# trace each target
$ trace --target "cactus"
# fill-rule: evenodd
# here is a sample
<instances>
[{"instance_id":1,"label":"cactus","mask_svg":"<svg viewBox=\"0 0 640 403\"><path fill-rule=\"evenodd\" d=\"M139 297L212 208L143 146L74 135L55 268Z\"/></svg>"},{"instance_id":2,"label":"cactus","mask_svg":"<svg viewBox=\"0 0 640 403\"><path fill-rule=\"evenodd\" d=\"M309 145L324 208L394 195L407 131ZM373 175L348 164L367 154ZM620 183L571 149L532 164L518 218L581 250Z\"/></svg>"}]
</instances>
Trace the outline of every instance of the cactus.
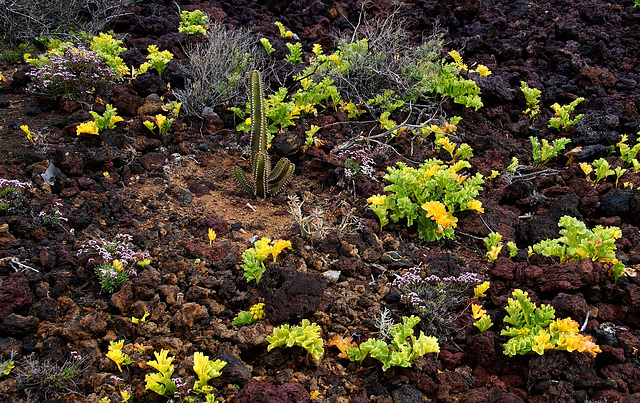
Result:
<instances>
[{"instance_id":1,"label":"cactus","mask_svg":"<svg viewBox=\"0 0 640 403\"><path fill-rule=\"evenodd\" d=\"M260 198L264 198L269 194L275 195L283 188L293 173L295 166L286 158L281 158L272 171L267 148L267 133L265 105L261 75L258 71L253 71L250 76L251 98L251 156L252 178L249 178L239 166L234 167L233 172L235 178L244 190Z\"/></svg>"}]
</instances>

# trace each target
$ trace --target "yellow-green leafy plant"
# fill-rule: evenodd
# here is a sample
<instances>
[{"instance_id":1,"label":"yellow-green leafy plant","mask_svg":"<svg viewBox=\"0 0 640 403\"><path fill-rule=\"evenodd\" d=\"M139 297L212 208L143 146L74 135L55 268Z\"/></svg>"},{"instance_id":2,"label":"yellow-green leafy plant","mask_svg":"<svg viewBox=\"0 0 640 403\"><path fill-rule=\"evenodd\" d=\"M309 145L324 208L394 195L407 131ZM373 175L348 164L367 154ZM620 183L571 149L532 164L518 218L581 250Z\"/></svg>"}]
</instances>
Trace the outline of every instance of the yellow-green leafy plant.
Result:
<instances>
[{"instance_id":1,"label":"yellow-green leafy plant","mask_svg":"<svg viewBox=\"0 0 640 403\"><path fill-rule=\"evenodd\" d=\"M546 139L542 139L542 145L535 136L531 136L529 137L532 147L532 151L534 166L539 167L545 165L548 161L550 159L557 156L559 152L563 151L567 145L571 140L567 138L562 138L556 139L550 144Z\"/></svg>"},{"instance_id":2,"label":"yellow-green leafy plant","mask_svg":"<svg viewBox=\"0 0 640 403\"><path fill-rule=\"evenodd\" d=\"M503 247L501 240L503 236L496 232L491 232L488 236L483 239L488 251L486 257L489 262L494 262L499 255Z\"/></svg>"},{"instance_id":3,"label":"yellow-green leafy plant","mask_svg":"<svg viewBox=\"0 0 640 403\"><path fill-rule=\"evenodd\" d=\"M155 68L159 75L162 76L167 64L174 58L173 54L167 50L160 51L156 45L149 45L147 49L148 51L147 59L150 66ZM141 74L143 69L141 65L140 70Z\"/></svg>"},{"instance_id":4,"label":"yellow-green leafy plant","mask_svg":"<svg viewBox=\"0 0 640 403\"><path fill-rule=\"evenodd\" d=\"M540 108L539 103L540 101L541 91L535 88L530 88L526 82L521 81L521 90L525 97L527 108L524 112L531 120L535 116L540 112Z\"/></svg>"},{"instance_id":5,"label":"yellow-green leafy plant","mask_svg":"<svg viewBox=\"0 0 640 403\"><path fill-rule=\"evenodd\" d=\"M257 283L266 269L264 262L269 256L273 256L273 261L275 262L278 255L286 248L291 248L291 241L277 240L271 246L271 239L265 237L260 240L255 242L254 247L246 250L242 255L243 263L241 266L244 270L244 275L248 282L255 280Z\"/></svg>"},{"instance_id":6,"label":"yellow-green leafy plant","mask_svg":"<svg viewBox=\"0 0 640 403\"><path fill-rule=\"evenodd\" d=\"M636 143L633 147L629 147L626 143L628 139L628 135L622 135L621 141L617 143L622 160L629 166L633 166L634 170L636 173L640 171L640 162L635 158L640 150L640 131Z\"/></svg>"},{"instance_id":7,"label":"yellow-green leafy plant","mask_svg":"<svg viewBox=\"0 0 640 403\"><path fill-rule=\"evenodd\" d=\"M162 114L158 114L152 119L155 121L145 120L142 124L147 128L154 134L161 136L167 133L174 121L174 118L168 119Z\"/></svg>"},{"instance_id":8,"label":"yellow-green leafy plant","mask_svg":"<svg viewBox=\"0 0 640 403\"><path fill-rule=\"evenodd\" d=\"M267 336L267 341L270 343L267 348L267 351L271 351L272 349L283 345L288 347L299 346L303 348L318 360L324 355L323 341L320 337L320 326L315 323L310 323L308 319L303 319L300 326L291 326L287 324L274 328L272 336Z\"/></svg>"},{"instance_id":9,"label":"yellow-green leafy plant","mask_svg":"<svg viewBox=\"0 0 640 403\"><path fill-rule=\"evenodd\" d=\"M464 143L460 144L456 149L457 144L450 141L449 137L441 137L435 141L435 144L441 147L447 151L450 155L453 162L468 159L473 157L473 153L472 149L468 144Z\"/></svg>"},{"instance_id":10,"label":"yellow-green leafy plant","mask_svg":"<svg viewBox=\"0 0 640 403\"><path fill-rule=\"evenodd\" d=\"M175 357L168 357L169 351L162 349L160 353L154 352L156 360L148 361L147 364L158 371L151 374L145 375L145 388L167 398L173 398L178 391L178 387L172 377L175 367L172 363Z\"/></svg>"},{"instance_id":11,"label":"yellow-green leafy plant","mask_svg":"<svg viewBox=\"0 0 640 403\"><path fill-rule=\"evenodd\" d=\"M284 57L286 61L293 65L298 64L303 62L302 55L302 43L298 42L294 44L288 43L285 44L289 51L289 54Z\"/></svg>"},{"instance_id":12,"label":"yellow-green leafy plant","mask_svg":"<svg viewBox=\"0 0 640 403\"><path fill-rule=\"evenodd\" d=\"M119 56L121 52L125 51L127 49L120 46L123 42L114 38L112 35L104 33L100 33L99 36L94 36L91 42L90 49L98 52L98 53L105 63L112 68L121 76L127 75L128 67Z\"/></svg>"},{"instance_id":13,"label":"yellow-green leafy plant","mask_svg":"<svg viewBox=\"0 0 640 403\"><path fill-rule=\"evenodd\" d=\"M142 323L146 323L147 318L150 314L146 310L141 318L132 317L131 320L132 323L138 325L136 324Z\"/></svg>"},{"instance_id":14,"label":"yellow-green leafy plant","mask_svg":"<svg viewBox=\"0 0 640 403\"><path fill-rule=\"evenodd\" d=\"M180 13L181 20L177 31L191 35L196 34L205 34L209 28L208 24L209 20L209 16L200 10L195 10L191 12L185 10Z\"/></svg>"},{"instance_id":15,"label":"yellow-green leafy plant","mask_svg":"<svg viewBox=\"0 0 640 403\"><path fill-rule=\"evenodd\" d=\"M451 165L444 164L439 159L428 159L417 169L409 167L404 163L399 162L396 168L388 167L385 177L391 184L383 189L391 194L371 196L367 201L380 220L381 230L390 220L394 222L404 218L409 226L417 223L419 238L430 242L442 238L453 238L458 219L452 214L465 210L475 210L479 213L484 211L481 202L475 199L482 187L484 181L481 174L477 173L473 176L460 175L460 169L472 167L467 161L459 161Z\"/></svg>"},{"instance_id":16,"label":"yellow-green leafy plant","mask_svg":"<svg viewBox=\"0 0 640 403\"><path fill-rule=\"evenodd\" d=\"M122 352L122 350L124 343L124 339L117 342L111 341L108 347L107 358L111 359L117 366L121 373L122 371L121 364L126 366L131 364L130 358L127 354Z\"/></svg>"},{"instance_id":17,"label":"yellow-green leafy plant","mask_svg":"<svg viewBox=\"0 0 640 403\"><path fill-rule=\"evenodd\" d=\"M261 76L258 71L253 71L250 78L251 96L251 139L250 152L252 174L249 178L240 167L234 167L233 174L242 189L259 198L265 198L269 194L277 194L290 179L295 167L287 158L281 158L272 170L269 156L267 150L267 133L264 94Z\"/></svg>"},{"instance_id":18,"label":"yellow-green leafy plant","mask_svg":"<svg viewBox=\"0 0 640 403\"><path fill-rule=\"evenodd\" d=\"M518 249L516 243L512 241L508 241L507 244L506 244L509 250L509 256L510 258L514 258L517 254L518 253Z\"/></svg>"},{"instance_id":19,"label":"yellow-green leafy plant","mask_svg":"<svg viewBox=\"0 0 640 403\"><path fill-rule=\"evenodd\" d=\"M240 311L238 315L233 319L232 324L235 325L250 325L256 323L256 322L265 318L264 303L258 303L250 307L249 311Z\"/></svg>"},{"instance_id":20,"label":"yellow-green leafy plant","mask_svg":"<svg viewBox=\"0 0 640 403\"><path fill-rule=\"evenodd\" d=\"M485 281L475 287L474 288L474 298L478 299L486 296L485 292L486 293L490 286L490 282L489 281Z\"/></svg>"},{"instance_id":21,"label":"yellow-green leafy plant","mask_svg":"<svg viewBox=\"0 0 640 403\"><path fill-rule=\"evenodd\" d=\"M38 139L38 137L33 134L29 128L28 125L21 125L20 128L27 136L28 141L35 143Z\"/></svg>"},{"instance_id":22,"label":"yellow-green leafy plant","mask_svg":"<svg viewBox=\"0 0 640 403\"><path fill-rule=\"evenodd\" d=\"M527 292L517 289L512 292L513 298L508 298L507 315L503 320L508 326L501 331L501 335L511 337L504 345L504 354L510 356L527 354L533 351L541 356L545 350L553 349L558 350L588 352L594 357L601 351L598 345L593 342L591 337L580 335L578 328L578 323L569 318L563 319L555 319L555 309L549 305L541 304L538 308L529 298Z\"/></svg>"},{"instance_id":23,"label":"yellow-green leafy plant","mask_svg":"<svg viewBox=\"0 0 640 403\"><path fill-rule=\"evenodd\" d=\"M558 130L565 131L572 127L580 121L584 115L580 114L576 115L574 119L571 119L570 116L574 111L579 104L584 101L584 98L580 97L569 104L561 106L557 103L553 104L551 107L555 113L554 117L550 118L548 127L552 127Z\"/></svg>"},{"instance_id":24,"label":"yellow-green leafy plant","mask_svg":"<svg viewBox=\"0 0 640 403\"><path fill-rule=\"evenodd\" d=\"M308 150L313 146L320 146L324 143L322 141L315 137L315 135L318 131L320 129L319 127L315 125L311 125L310 129L304 133L306 134L305 144L303 147L303 151L307 151Z\"/></svg>"},{"instance_id":25,"label":"yellow-green leafy plant","mask_svg":"<svg viewBox=\"0 0 640 403\"><path fill-rule=\"evenodd\" d=\"M213 388L207 384L209 380L220 376L222 368L228 363L219 359L214 361L210 361L209 357L200 352L195 352L193 359L194 362L193 367L194 372L199 376L193 387L193 392L197 394L209 394L212 392Z\"/></svg>"},{"instance_id":26,"label":"yellow-green leafy plant","mask_svg":"<svg viewBox=\"0 0 640 403\"><path fill-rule=\"evenodd\" d=\"M295 38L296 37L294 33L291 31L285 28L285 27L281 22L277 21L274 24L279 30L281 37L286 38L291 37Z\"/></svg>"},{"instance_id":27,"label":"yellow-green leafy plant","mask_svg":"<svg viewBox=\"0 0 640 403\"><path fill-rule=\"evenodd\" d=\"M613 170L616 176L615 185L615 187L618 187L618 184L620 177L628 170L621 167L617 167Z\"/></svg>"},{"instance_id":28,"label":"yellow-green leafy plant","mask_svg":"<svg viewBox=\"0 0 640 403\"><path fill-rule=\"evenodd\" d=\"M372 338L360 344L358 347L348 348L345 351L349 359L360 364L369 355L384 364L382 368L384 372L392 366L405 367L410 367L415 359L429 353L439 353L440 349L438 344L438 340L435 337L427 336L421 331L419 337L414 336L414 327L421 321L418 317L413 315L409 317L403 317L403 322L395 324L389 328L389 332L391 339L390 343Z\"/></svg>"},{"instance_id":29,"label":"yellow-green leafy plant","mask_svg":"<svg viewBox=\"0 0 640 403\"><path fill-rule=\"evenodd\" d=\"M481 333L489 329L493 324L488 314L487 316L486 310L483 309L481 305L476 304L472 304L472 316L475 321L473 326L476 326Z\"/></svg>"},{"instance_id":30,"label":"yellow-green leafy plant","mask_svg":"<svg viewBox=\"0 0 640 403\"><path fill-rule=\"evenodd\" d=\"M76 131L78 136L83 133L99 135L100 131L107 129L115 129L115 124L124 120L119 116L117 116L117 108L114 108L111 104L107 104L104 114L101 116L97 113L93 111L89 111L95 121L82 123L78 126Z\"/></svg>"},{"instance_id":31,"label":"yellow-green leafy plant","mask_svg":"<svg viewBox=\"0 0 640 403\"><path fill-rule=\"evenodd\" d=\"M546 256L555 256L559 258L561 263L589 259L606 263L609 267L609 274L616 281L623 275L632 273L616 258L615 252L616 248L615 241L622 236L621 230L616 226L606 227L598 225L592 230L587 229L586 225L574 217L568 216L562 216L557 225L563 228L559 231L561 238L543 240L533 246L533 251Z\"/></svg>"},{"instance_id":32,"label":"yellow-green leafy plant","mask_svg":"<svg viewBox=\"0 0 640 403\"><path fill-rule=\"evenodd\" d=\"M12 354L11 358L5 361L0 361L0 377L2 377L10 374L11 370L15 368L15 363L13 359L13 354Z\"/></svg>"},{"instance_id":33,"label":"yellow-green leafy plant","mask_svg":"<svg viewBox=\"0 0 640 403\"><path fill-rule=\"evenodd\" d=\"M259 40L263 47L264 49L267 54L268 55L269 55L275 51L275 49L267 38L262 38Z\"/></svg>"},{"instance_id":34,"label":"yellow-green leafy plant","mask_svg":"<svg viewBox=\"0 0 640 403\"><path fill-rule=\"evenodd\" d=\"M609 163L603 158L593 161L592 165L595 169L594 173L596 177L595 184L596 184L607 177L615 174L615 171L611 170Z\"/></svg>"}]
</instances>

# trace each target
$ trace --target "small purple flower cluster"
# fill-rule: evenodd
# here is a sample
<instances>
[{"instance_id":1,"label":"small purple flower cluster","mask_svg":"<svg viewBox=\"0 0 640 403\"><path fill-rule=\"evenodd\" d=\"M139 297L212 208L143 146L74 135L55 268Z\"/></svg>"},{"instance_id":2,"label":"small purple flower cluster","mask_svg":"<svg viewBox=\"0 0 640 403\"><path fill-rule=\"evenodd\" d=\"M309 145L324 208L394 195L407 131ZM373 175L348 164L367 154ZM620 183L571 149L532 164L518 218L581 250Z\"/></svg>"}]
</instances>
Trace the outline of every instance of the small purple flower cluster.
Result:
<instances>
[{"instance_id":1,"label":"small purple flower cluster","mask_svg":"<svg viewBox=\"0 0 640 403\"><path fill-rule=\"evenodd\" d=\"M481 283L481 280L476 273L466 272L458 276L440 277L434 274L426 277L422 276L422 267L412 267L403 274L397 277L387 285L398 289L401 293L403 299L415 310L420 312L428 309L428 305L445 300L450 297L459 295L470 287Z\"/></svg>"},{"instance_id":2,"label":"small purple flower cluster","mask_svg":"<svg viewBox=\"0 0 640 403\"><path fill-rule=\"evenodd\" d=\"M135 276L137 275L134 265L137 262L142 265L146 264L145 260L150 259L150 255L146 252L135 252L131 243L133 237L128 234L117 234L113 241L100 238L89 240L86 244L82 245L78 253L78 256L82 254L97 254L100 258L90 258L89 262L99 263L95 266L94 270L99 278L101 287L108 292L113 292L120 288L125 281L129 280L129 276Z\"/></svg>"},{"instance_id":3,"label":"small purple flower cluster","mask_svg":"<svg viewBox=\"0 0 640 403\"><path fill-rule=\"evenodd\" d=\"M63 206L62 202L56 199L50 207L48 212L44 210L38 214L38 218L42 220L42 222L46 224L57 225L61 225L63 221L66 222L69 220L64 216L60 210Z\"/></svg>"},{"instance_id":4,"label":"small purple flower cluster","mask_svg":"<svg viewBox=\"0 0 640 403\"><path fill-rule=\"evenodd\" d=\"M372 180L375 178L375 163L368 153L362 149L357 149L339 153L339 158L343 160L343 173L345 180L350 181L357 180L364 176Z\"/></svg>"},{"instance_id":5,"label":"small purple flower cluster","mask_svg":"<svg viewBox=\"0 0 640 403\"><path fill-rule=\"evenodd\" d=\"M78 100L85 100L90 99L92 95L107 95L121 79L113 68L107 66L97 52L80 47L69 47L63 54L55 52L47 52L47 58L38 60L37 65L29 74L33 82L27 89L54 99L65 97Z\"/></svg>"},{"instance_id":6,"label":"small purple flower cluster","mask_svg":"<svg viewBox=\"0 0 640 403\"><path fill-rule=\"evenodd\" d=\"M32 186L30 182L22 182L18 180L9 180L2 178L0 178L0 188L3 189L13 188L14 189L24 189Z\"/></svg>"},{"instance_id":7,"label":"small purple flower cluster","mask_svg":"<svg viewBox=\"0 0 640 403\"><path fill-rule=\"evenodd\" d=\"M113 241L107 240L101 238L89 240L86 244L82 245L78 253L78 256L84 253L91 254L95 254L99 255L101 263L111 263L116 259L125 267L142 260L149 259L150 255L146 252L138 252L134 251L131 242L134 238L129 234L117 234ZM130 275L135 275L135 270L131 269ZM93 262L98 259L91 258L88 262Z\"/></svg>"},{"instance_id":8,"label":"small purple flower cluster","mask_svg":"<svg viewBox=\"0 0 640 403\"><path fill-rule=\"evenodd\" d=\"M26 202L26 198L22 191L26 188L31 187L31 182L23 182L16 180L0 179L0 211L9 214L21 212L27 209Z\"/></svg>"}]
</instances>

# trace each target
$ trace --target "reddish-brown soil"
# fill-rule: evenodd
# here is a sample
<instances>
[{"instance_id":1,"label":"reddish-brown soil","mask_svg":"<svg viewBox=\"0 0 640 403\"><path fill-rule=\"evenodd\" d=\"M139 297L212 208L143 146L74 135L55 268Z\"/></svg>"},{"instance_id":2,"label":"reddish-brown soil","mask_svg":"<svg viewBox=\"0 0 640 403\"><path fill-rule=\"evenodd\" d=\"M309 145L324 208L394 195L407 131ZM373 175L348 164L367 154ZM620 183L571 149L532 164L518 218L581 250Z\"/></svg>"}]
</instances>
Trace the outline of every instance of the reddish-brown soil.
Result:
<instances>
[{"instance_id":1,"label":"reddish-brown soil","mask_svg":"<svg viewBox=\"0 0 640 403\"><path fill-rule=\"evenodd\" d=\"M220 402L301 402L310 400L333 402L537 402L636 401L640 399L640 278L624 276L615 284L600 262L583 261L560 264L537 255L527 259L526 248L541 240L558 237L557 219L572 214L588 225L619 226L623 233L617 244L617 257L630 268L640 265L640 178L630 168L615 186L612 176L593 188L576 163L605 157L614 169L624 163L611 149L626 133L635 145L639 124L640 12L631 1L413 1L407 1L398 11L416 41L436 25L445 30L446 50L459 49L466 62L486 64L493 74L479 80L484 106L477 112L445 100L443 107L448 116L463 116L457 138L473 147L472 169L485 175L505 169L516 156L522 165L532 165L530 136L551 140L561 136L547 125L553 103L567 104L579 96L586 99L577 110L586 116L565 135L572 140L566 150L581 147L571 165L565 156L554 158L544 167L526 169L486 182L479 197L486 212L460 215L455 240L426 243L402 223L388 225L382 232L365 200L385 187L384 180L363 182L347 188L338 180L341 167L332 149L374 128L374 124L350 123L337 112L321 113L313 122L340 121L339 129L320 132L325 145L289 155L296 165L295 175L280 195L260 201L240 191L230 171L238 163L246 167L247 134L237 132L232 114L218 107L221 120L176 122L169 135L154 138L141 124L141 117L125 109L133 90L117 92L111 100L125 120L99 138L76 137L73 129L87 114L64 105L43 103L24 90L26 65L0 64L7 83L0 82L0 178L32 181L23 210L0 216L0 353L5 360L13 353L17 368L0 379L0 400L21 402L122 400L118 392L129 388L138 402L167 401L144 388L152 351L138 352L133 343L171 351L177 376L193 385L192 357L196 350L228 362L220 377L210 382ZM427 273L450 275L471 271L492 283L483 305L495 325L479 335L470 314L471 295L450 310L452 333L440 339L441 352L417 359L412 367L383 370L378 362L368 358L361 366L339 357L339 350L326 344L333 335L352 336L359 342L376 335L375 319L387 308L396 322L412 311L387 284L404 270L421 264ZM276 20L298 34L306 52L315 43L331 44L333 31L351 29L364 8L370 17L388 15L394 8L392 1L354 2L178 1L179 6L203 9L224 24L248 27L277 42ZM504 306L515 288L526 290L534 302L553 305L557 317L573 317L603 350L594 358L585 352L547 351L544 355L504 356ZM112 295L102 290L86 258L77 254L82 245L94 237L111 238L120 233L132 234L135 247L150 254L152 263ZM174 1L143 0L113 27L117 35L126 35L125 46L142 50L153 42L183 57L184 36L177 35L178 18ZM33 383L17 387L16 379L28 356L62 364L75 351L84 357L83 372L65 389ZM326 354L317 361L300 348L277 348L267 353L267 338L280 323L299 324L302 317L321 325ZM283 251L258 285L246 283L240 265L242 252L260 237L291 239L294 251ZM308 196L309 207L323 207L330 230L322 239L303 238L288 212L287 195ZM387 142L400 154L386 152L377 160L380 173L395 161L436 155L406 133ZM504 252L494 263L487 263L482 239L492 230L517 243L520 253L512 260ZM521 112L526 108L519 81L542 90L541 113L533 122ZM266 320L250 326L232 326L234 316L258 302L266 303ZM123 339L132 363L123 373L105 355L110 341ZM63 225L43 225L36 215L59 199L62 203ZM26 124L41 137L35 145L27 141L19 127ZM50 186L41 176L52 162L59 170ZM141 317L149 311L148 322L134 326L130 317ZM300 125L289 132L303 139L306 127ZM211 227L219 234L211 246L207 234ZM338 280L322 274L339 271Z\"/></svg>"}]
</instances>

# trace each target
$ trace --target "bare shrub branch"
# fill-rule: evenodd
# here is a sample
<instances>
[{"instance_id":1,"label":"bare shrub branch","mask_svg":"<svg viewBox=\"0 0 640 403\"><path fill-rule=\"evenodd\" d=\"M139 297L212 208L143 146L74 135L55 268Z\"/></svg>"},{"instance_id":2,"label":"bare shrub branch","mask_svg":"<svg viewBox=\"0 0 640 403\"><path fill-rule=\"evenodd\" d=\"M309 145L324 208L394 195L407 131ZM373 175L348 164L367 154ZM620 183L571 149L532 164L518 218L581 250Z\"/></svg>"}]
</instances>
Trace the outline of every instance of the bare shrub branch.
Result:
<instances>
[{"instance_id":1,"label":"bare shrub branch","mask_svg":"<svg viewBox=\"0 0 640 403\"><path fill-rule=\"evenodd\" d=\"M124 15L124 8L133 4L138 0L50 0L46 1L36 0L0 0L0 33L12 41L16 42L33 39L41 35L61 35L72 30L83 30L90 33L98 33L111 23L115 18Z\"/></svg>"},{"instance_id":2,"label":"bare shrub branch","mask_svg":"<svg viewBox=\"0 0 640 403\"><path fill-rule=\"evenodd\" d=\"M207 33L205 43L196 45L185 51L191 63L187 69L190 79L184 90L175 91L175 96L182 105L182 111L187 115L203 118L206 106L211 108L226 103L232 105L244 105L249 93L247 83L248 72L261 68L263 63L256 57L265 51L258 46L258 40L247 30L239 28L228 28L219 23L213 23Z\"/></svg>"}]
</instances>

